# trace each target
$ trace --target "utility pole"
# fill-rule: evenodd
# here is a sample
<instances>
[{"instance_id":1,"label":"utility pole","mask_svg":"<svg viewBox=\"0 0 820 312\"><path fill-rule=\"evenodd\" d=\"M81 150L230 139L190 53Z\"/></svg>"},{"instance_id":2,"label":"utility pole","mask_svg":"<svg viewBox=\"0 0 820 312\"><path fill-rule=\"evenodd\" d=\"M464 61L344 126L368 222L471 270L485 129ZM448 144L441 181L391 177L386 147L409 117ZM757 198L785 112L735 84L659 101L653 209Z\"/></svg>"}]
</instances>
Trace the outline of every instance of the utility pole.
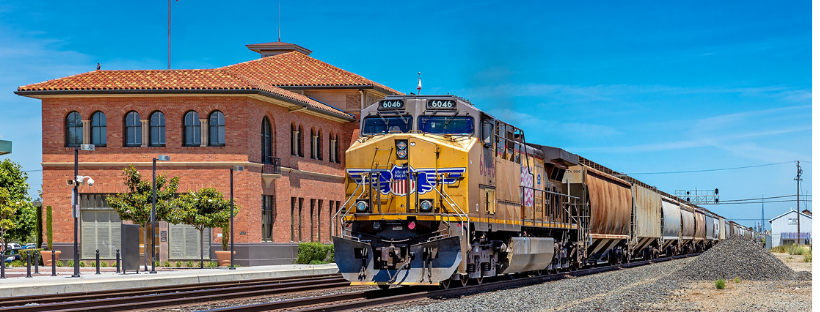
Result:
<instances>
[{"instance_id":1,"label":"utility pole","mask_svg":"<svg viewBox=\"0 0 820 312\"><path fill-rule=\"evenodd\" d=\"M764 207L764 202L765 200L762 194L761 197L761 224L763 229L765 230L764 215L765 208Z\"/></svg>"},{"instance_id":2,"label":"utility pole","mask_svg":"<svg viewBox=\"0 0 820 312\"><path fill-rule=\"evenodd\" d=\"M801 241L800 224L800 213L801 215L800 208L800 181L802 181L801 177L802 175L802 170L800 167L800 162L798 159L797 164L797 176L795 179L797 183L797 236L797 240L799 245Z\"/></svg>"}]
</instances>

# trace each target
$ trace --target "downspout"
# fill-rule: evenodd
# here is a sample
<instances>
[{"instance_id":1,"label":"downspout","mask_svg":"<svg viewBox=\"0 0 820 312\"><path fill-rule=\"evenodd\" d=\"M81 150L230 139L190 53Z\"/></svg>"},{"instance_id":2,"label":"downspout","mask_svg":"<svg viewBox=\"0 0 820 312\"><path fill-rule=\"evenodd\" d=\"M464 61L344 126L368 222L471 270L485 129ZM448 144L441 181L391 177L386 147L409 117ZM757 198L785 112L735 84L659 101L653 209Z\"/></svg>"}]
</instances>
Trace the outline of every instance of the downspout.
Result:
<instances>
[{"instance_id":1,"label":"downspout","mask_svg":"<svg viewBox=\"0 0 820 312\"><path fill-rule=\"evenodd\" d=\"M365 93L363 89L359 89L360 96L361 102L361 109L363 110L365 107Z\"/></svg>"}]
</instances>

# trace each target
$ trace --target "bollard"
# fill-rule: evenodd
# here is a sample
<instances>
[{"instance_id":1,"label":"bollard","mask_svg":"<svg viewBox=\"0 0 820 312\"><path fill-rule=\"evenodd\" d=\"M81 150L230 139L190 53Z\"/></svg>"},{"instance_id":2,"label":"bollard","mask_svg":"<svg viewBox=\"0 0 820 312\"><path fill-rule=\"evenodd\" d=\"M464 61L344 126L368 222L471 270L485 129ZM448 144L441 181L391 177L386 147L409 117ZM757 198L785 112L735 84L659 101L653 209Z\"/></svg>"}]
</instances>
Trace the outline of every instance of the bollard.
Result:
<instances>
[{"instance_id":1,"label":"bollard","mask_svg":"<svg viewBox=\"0 0 820 312\"><path fill-rule=\"evenodd\" d=\"M26 252L27 258L27 274L26 278L32 278L31 271L31 253Z\"/></svg>"},{"instance_id":2,"label":"bollard","mask_svg":"<svg viewBox=\"0 0 820 312\"><path fill-rule=\"evenodd\" d=\"M4 253L3 253L1 258L0 261L0 279L5 279L5 263L6 257Z\"/></svg>"},{"instance_id":3,"label":"bollard","mask_svg":"<svg viewBox=\"0 0 820 312\"><path fill-rule=\"evenodd\" d=\"M96 252L96 275L100 275L100 258L99 249L97 249Z\"/></svg>"},{"instance_id":4,"label":"bollard","mask_svg":"<svg viewBox=\"0 0 820 312\"><path fill-rule=\"evenodd\" d=\"M38 251L35 251L35 262L34 260L35 266L34 264L35 272L33 273L38 274L39 274L39 263L40 255Z\"/></svg>"},{"instance_id":5,"label":"bollard","mask_svg":"<svg viewBox=\"0 0 820 312\"><path fill-rule=\"evenodd\" d=\"M50 276L56 276L56 254L54 250L52 248L51 258L52 256L52 275Z\"/></svg>"},{"instance_id":6,"label":"bollard","mask_svg":"<svg viewBox=\"0 0 820 312\"><path fill-rule=\"evenodd\" d=\"M120 273L120 250L118 249L116 249L116 273Z\"/></svg>"}]
</instances>

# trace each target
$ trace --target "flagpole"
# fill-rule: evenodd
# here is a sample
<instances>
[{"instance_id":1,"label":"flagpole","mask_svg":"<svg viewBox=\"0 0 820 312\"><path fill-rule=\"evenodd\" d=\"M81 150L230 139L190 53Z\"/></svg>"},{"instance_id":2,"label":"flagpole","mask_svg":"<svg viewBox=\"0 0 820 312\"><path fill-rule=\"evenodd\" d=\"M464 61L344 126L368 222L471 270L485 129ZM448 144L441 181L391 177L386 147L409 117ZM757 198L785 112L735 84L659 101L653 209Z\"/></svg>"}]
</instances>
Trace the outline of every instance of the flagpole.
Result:
<instances>
[{"instance_id":1,"label":"flagpole","mask_svg":"<svg viewBox=\"0 0 820 312\"><path fill-rule=\"evenodd\" d=\"M168 65L167 69L171 70L171 0L168 0Z\"/></svg>"}]
</instances>

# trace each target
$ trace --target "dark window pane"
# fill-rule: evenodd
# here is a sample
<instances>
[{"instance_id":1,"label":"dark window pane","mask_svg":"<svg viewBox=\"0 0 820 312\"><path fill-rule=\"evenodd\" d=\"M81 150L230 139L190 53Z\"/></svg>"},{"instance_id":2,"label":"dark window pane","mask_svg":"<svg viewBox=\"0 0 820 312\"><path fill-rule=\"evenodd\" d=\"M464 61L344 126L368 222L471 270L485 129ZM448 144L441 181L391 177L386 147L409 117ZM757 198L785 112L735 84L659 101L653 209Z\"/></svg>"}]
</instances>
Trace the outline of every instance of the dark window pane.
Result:
<instances>
[{"instance_id":1,"label":"dark window pane","mask_svg":"<svg viewBox=\"0 0 820 312\"><path fill-rule=\"evenodd\" d=\"M91 126L91 143L97 146L106 146L107 141L106 120L105 114L101 112L97 112L92 115Z\"/></svg>"},{"instance_id":2,"label":"dark window pane","mask_svg":"<svg viewBox=\"0 0 820 312\"><path fill-rule=\"evenodd\" d=\"M429 133L450 134L472 134L473 132L474 121L472 117L466 116L457 117L453 116L446 117L444 116L420 116L418 119L418 129L423 132Z\"/></svg>"},{"instance_id":3,"label":"dark window pane","mask_svg":"<svg viewBox=\"0 0 820 312\"><path fill-rule=\"evenodd\" d=\"M384 118L376 116L377 117L366 117L364 120L364 126L362 132L363 135L368 135L381 134L391 132L400 132L405 133L411 130L412 120L411 116L393 117L384 117Z\"/></svg>"},{"instance_id":4,"label":"dark window pane","mask_svg":"<svg viewBox=\"0 0 820 312\"><path fill-rule=\"evenodd\" d=\"M155 112L151 115L150 122L150 146L165 146L165 118L163 112Z\"/></svg>"}]
</instances>

